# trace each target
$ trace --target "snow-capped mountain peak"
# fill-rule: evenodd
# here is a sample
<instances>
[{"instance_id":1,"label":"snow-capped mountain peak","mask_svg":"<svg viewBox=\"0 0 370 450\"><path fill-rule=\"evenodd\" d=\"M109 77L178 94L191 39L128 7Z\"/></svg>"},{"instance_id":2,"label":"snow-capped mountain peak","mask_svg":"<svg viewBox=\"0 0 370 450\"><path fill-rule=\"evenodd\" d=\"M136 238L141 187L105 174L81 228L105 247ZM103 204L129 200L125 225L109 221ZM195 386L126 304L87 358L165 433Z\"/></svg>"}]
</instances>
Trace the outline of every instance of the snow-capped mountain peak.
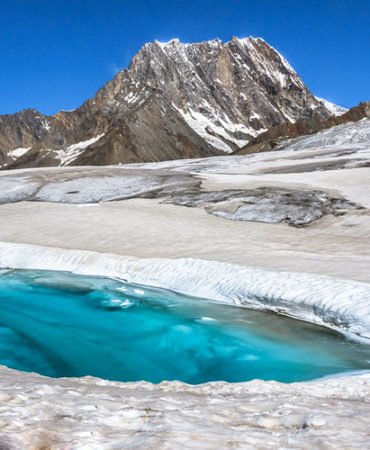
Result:
<instances>
[{"instance_id":1,"label":"snow-capped mountain peak","mask_svg":"<svg viewBox=\"0 0 370 450\"><path fill-rule=\"evenodd\" d=\"M332 108L315 98L283 56L261 38L248 37L242 39L235 37L224 43L219 39L186 45L175 38L165 42L156 41L144 45L132 60L128 68L121 71L89 100L73 112L61 112L51 117L36 118L36 112L30 122L41 120L42 132L29 135L23 140L9 132L7 116L0 117L0 151L6 164L19 165L101 164L125 162L150 161L186 157L205 156L235 151L269 128L287 122L294 122L298 119L326 120L332 113ZM27 148L34 146L15 163L5 155L17 148ZM91 142L87 148L76 145L82 142ZM71 152L71 148L80 150Z\"/></svg>"}]
</instances>

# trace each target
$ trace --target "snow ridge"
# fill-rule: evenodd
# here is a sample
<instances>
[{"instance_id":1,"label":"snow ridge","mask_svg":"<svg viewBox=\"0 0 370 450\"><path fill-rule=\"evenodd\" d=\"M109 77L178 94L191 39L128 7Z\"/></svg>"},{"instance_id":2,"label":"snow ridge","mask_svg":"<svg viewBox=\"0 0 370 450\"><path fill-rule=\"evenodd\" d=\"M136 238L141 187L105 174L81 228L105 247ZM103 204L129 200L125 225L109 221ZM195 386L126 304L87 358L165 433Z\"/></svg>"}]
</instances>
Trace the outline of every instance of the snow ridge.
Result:
<instances>
[{"instance_id":1,"label":"snow ridge","mask_svg":"<svg viewBox=\"0 0 370 450\"><path fill-rule=\"evenodd\" d=\"M348 111L348 109L344 107L337 105L329 101L322 98L316 96L315 98L321 103L325 106L325 108L331 112L333 116L340 116L344 114L344 113Z\"/></svg>"}]
</instances>

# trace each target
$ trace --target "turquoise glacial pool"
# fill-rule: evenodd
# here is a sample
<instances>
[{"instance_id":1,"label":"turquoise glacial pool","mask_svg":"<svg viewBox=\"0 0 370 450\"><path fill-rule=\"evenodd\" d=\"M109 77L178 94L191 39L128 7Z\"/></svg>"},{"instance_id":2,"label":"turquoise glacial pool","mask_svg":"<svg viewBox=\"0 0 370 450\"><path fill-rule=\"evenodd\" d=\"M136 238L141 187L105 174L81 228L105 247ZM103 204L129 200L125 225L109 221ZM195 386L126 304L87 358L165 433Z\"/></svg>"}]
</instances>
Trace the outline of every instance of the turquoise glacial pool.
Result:
<instances>
[{"instance_id":1,"label":"turquoise glacial pool","mask_svg":"<svg viewBox=\"0 0 370 450\"><path fill-rule=\"evenodd\" d=\"M54 377L72 377L89 375L117 381L135 381L144 380L156 383L165 380L179 380L193 384L219 380L237 382L254 379L275 380L286 382L309 380L327 375L351 371L370 370L370 346L353 342L331 330L271 313L217 304L206 300L179 295L169 291L131 285L112 279L81 276L60 272L32 271L1 271L0 276L0 364L23 371L31 371Z\"/></svg>"}]
</instances>

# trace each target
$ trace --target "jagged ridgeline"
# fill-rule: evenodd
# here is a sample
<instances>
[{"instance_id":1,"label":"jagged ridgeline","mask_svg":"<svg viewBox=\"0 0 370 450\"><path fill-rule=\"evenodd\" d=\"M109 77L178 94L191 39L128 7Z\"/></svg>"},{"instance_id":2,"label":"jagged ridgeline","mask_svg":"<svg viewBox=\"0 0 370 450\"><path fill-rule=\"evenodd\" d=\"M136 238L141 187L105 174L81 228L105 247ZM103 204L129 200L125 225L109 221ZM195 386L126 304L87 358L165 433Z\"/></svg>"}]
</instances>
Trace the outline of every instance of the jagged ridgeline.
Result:
<instances>
[{"instance_id":1,"label":"jagged ridgeline","mask_svg":"<svg viewBox=\"0 0 370 450\"><path fill-rule=\"evenodd\" d=\"M288 122L293 123L300 119L322 121L344 110L314 96L286 60L261 38L234 39L224 44L219 39L195 44L184 44L176 40L165 43L156 42L145 45L132 60L128 68L120 72L81 107L73 111L62 111L52 116L46 116L35 110L29 109L13 115L0 115L0 167L7 168L70 165L99 165L211 156L237 151L266 130Z\"/></svg>"}]
</instances>

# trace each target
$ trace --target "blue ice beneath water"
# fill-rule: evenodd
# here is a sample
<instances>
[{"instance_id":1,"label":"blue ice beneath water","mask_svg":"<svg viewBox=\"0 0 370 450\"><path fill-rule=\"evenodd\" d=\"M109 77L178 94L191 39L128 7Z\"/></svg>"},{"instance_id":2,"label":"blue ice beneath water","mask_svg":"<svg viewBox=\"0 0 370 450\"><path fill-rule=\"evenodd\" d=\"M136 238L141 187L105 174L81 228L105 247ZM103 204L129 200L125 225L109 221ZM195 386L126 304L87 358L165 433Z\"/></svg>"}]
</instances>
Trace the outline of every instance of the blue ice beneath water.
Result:
<instances>
[{"instance_id":1,"label":"blue ice beneath water","mask_svg":"<svg viewBox=\"0 0 370 450\"><path fill-rule=\"evenodd\" d=\"M271 313L217 304L206 300L184 296L167 291L137 286L106 278L79 276L61 272L33 271L4 271L0 276L0 364L23 371L32 371L53 377L90 375L116 381L135 381L144 380L156 383L165 380L178 380L193 384L219 380L235 382L259 379L288 382L308 380L341 372L370 369L370 346L353 342L331 330Z\"/></svg>"}]
</instances>

